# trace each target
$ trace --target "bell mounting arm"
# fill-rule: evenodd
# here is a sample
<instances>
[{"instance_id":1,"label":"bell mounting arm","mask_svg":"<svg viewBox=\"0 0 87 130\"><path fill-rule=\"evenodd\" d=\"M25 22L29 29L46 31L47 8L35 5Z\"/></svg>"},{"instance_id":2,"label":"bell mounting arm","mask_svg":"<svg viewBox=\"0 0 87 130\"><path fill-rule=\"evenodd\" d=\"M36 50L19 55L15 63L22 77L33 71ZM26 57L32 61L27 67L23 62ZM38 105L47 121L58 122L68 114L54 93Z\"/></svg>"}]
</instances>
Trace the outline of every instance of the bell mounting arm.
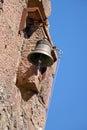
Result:
<instances>
[{"instance_id":1,"label":"bell mounting arm","mask_svg":"<svg viewBox=\"0 0 87 130\"><path fill-rule=\"evenodd\" d=\"M46 20L44 21L40 11L38 7L30 7L28 8L24 8L22 14L22 16L19 29L19 33L21 33L21 32L24 28L26 25L26 19L28 15L28 13L32 13L36 12L37 13L38 12L41 22L45 25L47 25L47 21Z\"/></svg>"},{"instance_id":2,"label":"bell mounting arm","mask_svg":"<svg viewBox=\"0 0 87 130\"><path fill-rule=\"evenodd\" d=\"M38 13L40 19L38 20L38 24L39 22L42 23L43 28L48 40L52 46L53 44L48 33L46 28L47 24L47 20L46 19L44 20L39 8L40 7L27 7L29 8L24 8L22 15L22 16L19 29L19 34L21 34L21 33L26 26L26 20L29 12L30 13L36 13L34 12ZM54 61L54 63L57 59L57 54L53 51L52 50L52 54Z\"/></svg>"}]
</instances>

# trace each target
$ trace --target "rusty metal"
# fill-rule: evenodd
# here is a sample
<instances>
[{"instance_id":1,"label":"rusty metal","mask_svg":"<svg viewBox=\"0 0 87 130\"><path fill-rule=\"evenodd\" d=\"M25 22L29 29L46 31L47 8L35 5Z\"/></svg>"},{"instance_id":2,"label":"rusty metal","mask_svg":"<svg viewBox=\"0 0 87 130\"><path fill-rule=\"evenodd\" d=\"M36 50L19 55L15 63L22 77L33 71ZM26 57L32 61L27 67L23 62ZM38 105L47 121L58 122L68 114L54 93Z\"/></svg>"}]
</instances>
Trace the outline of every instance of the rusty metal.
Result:
<instances>
[{"instance_id":1,"label":"rusty metal","mask_svg":"<svg viewBox=\"0 0 87 130\"><path fill-rule=\"evenodd\" d=\"M42 39L44 40L39 40L36 45L35 50L31 52L28 56L28 60L33 64L37 66L40 65L41 67L45 67L50 66L54 63L54 60L51 54L52 50L52 46L51 45L47 39Z\"/></svg>"}]
</instances>

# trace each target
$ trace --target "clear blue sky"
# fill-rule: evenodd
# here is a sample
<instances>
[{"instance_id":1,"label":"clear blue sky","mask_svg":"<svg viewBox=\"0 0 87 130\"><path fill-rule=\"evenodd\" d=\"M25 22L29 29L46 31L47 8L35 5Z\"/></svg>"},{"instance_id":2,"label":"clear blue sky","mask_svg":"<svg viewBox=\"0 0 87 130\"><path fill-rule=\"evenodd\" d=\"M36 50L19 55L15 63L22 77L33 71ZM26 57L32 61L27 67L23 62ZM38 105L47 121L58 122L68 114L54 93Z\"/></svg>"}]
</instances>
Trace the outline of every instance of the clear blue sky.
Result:
<instances>
[{"instance_id":1,"label":"clear blue sky","mask_svg":"<svg viewBox=\"0 0 87 130\"><path fill-rule=\"evenodd\" d=\"M52 6L52 12L50 18L49 16L50 28L50 33L53 41L56 46L63 50L63 54L60 63L59 68L55 76L54 83L53 87L54 87L52 94L51 101L48 113L47 121L45 130L87 130L87 0L51 0Z\"/></svg>"}]
</instances>

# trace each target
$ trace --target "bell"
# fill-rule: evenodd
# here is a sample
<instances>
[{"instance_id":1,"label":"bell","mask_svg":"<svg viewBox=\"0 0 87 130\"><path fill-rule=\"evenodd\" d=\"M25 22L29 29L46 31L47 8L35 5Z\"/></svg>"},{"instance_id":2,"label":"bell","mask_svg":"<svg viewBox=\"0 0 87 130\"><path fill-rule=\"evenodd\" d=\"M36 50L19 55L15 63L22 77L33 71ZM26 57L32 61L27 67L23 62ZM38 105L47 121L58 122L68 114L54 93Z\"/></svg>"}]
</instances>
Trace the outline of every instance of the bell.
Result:
<instances>
[{"instance_id":1,"label":"bell","mask_svg":"<svg viewBox=\"0 0 87 130\"><path fill-rule=\"evenodd\" d=\"M44 40L39 40L36 45L35 50L32 51L28 56L28 60L33 64L37 66L41 65L39 66L44 67L51 66L54 62L54 60L52 56L51 57L52 46L47 39L42 39Z\"/></svg>"}]
</instances>

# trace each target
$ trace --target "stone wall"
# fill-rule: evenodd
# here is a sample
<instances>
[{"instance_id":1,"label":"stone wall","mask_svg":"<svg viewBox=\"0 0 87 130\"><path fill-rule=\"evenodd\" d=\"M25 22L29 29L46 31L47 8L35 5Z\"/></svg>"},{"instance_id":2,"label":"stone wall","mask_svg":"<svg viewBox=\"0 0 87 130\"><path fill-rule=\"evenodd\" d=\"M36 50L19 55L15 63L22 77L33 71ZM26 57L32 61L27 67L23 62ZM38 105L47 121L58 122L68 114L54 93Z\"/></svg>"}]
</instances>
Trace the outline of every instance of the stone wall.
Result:
<instances>
[{"instance_id":1,"label":"stone wall","mask_svg":"<svg viewBox=\"0 0 87 130\"><path fill-rule=\"evenodd\" d=\"M45 123L46 119L46 111L48 107L51 92L52 84L56 66L56 62L50 67L47 68L45 73L43 74L38 75L38 71L37 67L28 62L27 56L34 48L38 40L42 39L44 37L43 30L42 32L43 27L41 27L35 23L33 22L31 25L30 20L28 23L22 31L21 35L18 33L22 15L23 9L27 7L31 1L23 0L1 0L0 3L0 129L3 130L44 130ZM44 8L47 3L50 9L50 1L48 0L42 0L43 10L40 11L44 11L43 15L45 20L50 14L50 10L48 11ZM48 31L48 27L46 26L46 27ZM38 1L40 0L35 0Z\"/></svg>"}]
</instances>

